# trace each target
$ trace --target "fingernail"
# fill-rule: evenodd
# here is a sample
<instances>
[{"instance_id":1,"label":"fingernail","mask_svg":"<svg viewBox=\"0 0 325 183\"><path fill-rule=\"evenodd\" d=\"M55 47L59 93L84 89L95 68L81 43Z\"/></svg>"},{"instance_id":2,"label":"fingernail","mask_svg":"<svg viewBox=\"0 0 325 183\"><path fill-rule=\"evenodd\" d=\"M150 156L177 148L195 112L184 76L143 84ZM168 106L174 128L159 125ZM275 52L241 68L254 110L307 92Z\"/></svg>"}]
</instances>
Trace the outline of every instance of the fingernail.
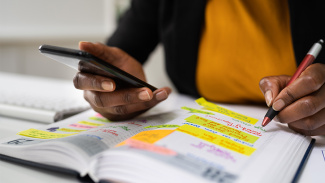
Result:
<instances>
[{"instance_id":1,"label":"fingernail","mask_svg":"<svg viewBox=\"0 0 325 183\"><path fill-rule=\"evenodd\" d=\"M279 122L279 120L277 116L276 115L273 119L274 121Z\"/></svg>"},{"instance_id":2,"label":"fingernail","mask_svg":"<svg viewBox=\"0 0 325 183\"><path fill-rule=\"evenodd\" d=\"M155 96L157 101L158 99L158 101L165 100L168 96L168 95L166 91L162 91L158 92Z\"/></svg>"},{"instance_id":3,"label":"fingernail","mask_svg":"<svg viewBox=\"0 0 325 183\"><path fill-rule=\"evenodd\" d=\"M113 87L113 83L108 81L103 81L101 84L102 88L105 90L107 90L112 91L114 86Z\"/></svg>"},{"instance_id":4,"label":"fingernail","mask_svg":"<svg viewBox=\"0 0 325 183\"><path fill-rule=\"evenodd\" d=\"M275 111L280 111L285 105L284 101L281 99L277 100L273 105L274 106L272 106Z\"/></svg>"},{"instance_id":5,"label":"fingernail","mask_svg":"<svg viewBox=\"0 0 325 183\"><path fill-rule=\"evenodd\" d=\"M150 96L148 92L146 91L142 91L138 94L138 98L141 100L145 100L144 101L150 100Z\"/></svg>"},{"instance_id":6,"label":"fingernail","mask_svg":"<svg viewBox=\"0 0 325 183\"><path fill-rule=\"evenodd\" d=\"M265 92L265 98L267 106L270 107L270 106L272 99L272 92L273 91L269 90Z\"/></svg>"},{"instance_id":7,"label":"fingernail","mask_svg":"<svg viewBox=\"0 0 325 183\"><path fill-rule=\"evenodd\" d=\"M87 41L79 41L79 44L83 43L84 44L93 44L91 42Z\"/></svg>"}]
</instances>

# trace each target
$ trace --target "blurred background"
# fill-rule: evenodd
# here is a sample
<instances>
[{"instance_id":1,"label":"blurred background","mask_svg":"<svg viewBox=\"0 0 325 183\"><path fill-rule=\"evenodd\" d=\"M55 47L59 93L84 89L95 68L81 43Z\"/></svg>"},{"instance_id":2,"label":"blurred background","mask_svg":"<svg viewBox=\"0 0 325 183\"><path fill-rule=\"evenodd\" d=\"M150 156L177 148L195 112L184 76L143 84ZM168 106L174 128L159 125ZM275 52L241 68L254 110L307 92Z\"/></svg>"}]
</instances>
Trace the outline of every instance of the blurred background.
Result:
<instances>
[{"instance_id":1,"label":"blurred background","mask_svg":"<svg viewBox=\"0 0 325 183\"><path fill-rule=\"evenodd\" d=\"M38 48L41 44L47 44L78 49L78 41L104 42L112 33L116 27L118 18L130 6L130 0L98 0L94 1L86 0L57 0L53 1L35 0L21 1L23 0L0 0L0 72L7 72L30 75L52 78L72 80L76 72L73 70L44 56L39 53ZM147 77L149 83L158 87L167 86L172 86L170 80L167 78L163 61L163 50L160 44L150 57L148 61L144 66Z\"/></svg>"}]
</instances>

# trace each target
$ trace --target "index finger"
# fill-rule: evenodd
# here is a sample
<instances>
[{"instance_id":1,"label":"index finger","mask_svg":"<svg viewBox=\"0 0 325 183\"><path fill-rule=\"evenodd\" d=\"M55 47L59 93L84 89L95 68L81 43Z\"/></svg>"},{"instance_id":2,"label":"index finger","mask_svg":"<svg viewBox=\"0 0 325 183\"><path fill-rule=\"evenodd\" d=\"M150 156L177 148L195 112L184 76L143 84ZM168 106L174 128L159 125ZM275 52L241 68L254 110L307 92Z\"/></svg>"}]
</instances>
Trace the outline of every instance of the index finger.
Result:
<instances>
[{"instance_id":1,"label":"index finger","mask_svg":"<svg viewBox=\"0 0 325 183\"><path fill-rule=\"evenodd\" d=\"M100 43L83 42L79 42L79 47L80 49L89 53L99 58L109 62L109 63L118 67L122 66L126 60L126 53L121 50L118 48L114 47L110 47Z\"/></svg>"},{"instance_id":2,"label":"index finger","mask_svg":"<svg viewBox=\"0 0 325 183\"><path fill-rule=\"evenodd\" d=\"M283 89L275 99L272 107L275 111L279 111L281 110L295 101L316 91L324 84L325 80L325 66L322 64L314 64L310 66L300 75L300 77L293 82L288 86Z\"/></svg>"}]
</instances>

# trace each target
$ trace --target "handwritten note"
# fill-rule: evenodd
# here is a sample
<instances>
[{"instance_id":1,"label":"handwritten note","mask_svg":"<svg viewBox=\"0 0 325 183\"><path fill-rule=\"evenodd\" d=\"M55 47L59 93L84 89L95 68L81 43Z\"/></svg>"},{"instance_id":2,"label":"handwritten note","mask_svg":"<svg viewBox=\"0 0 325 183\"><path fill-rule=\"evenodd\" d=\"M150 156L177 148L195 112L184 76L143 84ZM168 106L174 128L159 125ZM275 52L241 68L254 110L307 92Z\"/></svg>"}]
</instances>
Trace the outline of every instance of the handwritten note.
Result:
<instances>
[{"instance_id":1,"label":"handwritten note","mask_svg":"<svg viewBox=\"0 0 325 183\"><path fill-rule=\"evenodd\" d=\"M202 142L198 143L200 144L191 144L193 148L194 147L195 147L199 149L204 150L204 148L207 152L219 157L221 157L227 160L231 160L232 162L236 162L236 160L228 151L221 149L214 145L212 145Z\"/></svg>"},{"instance_id":2,"label":"handwritten note","mask_svg":"<svg viewBox=\"0 0 325 183\"><path fill-rule=\"evenodd\" d=\"M115 136L119 136L118 132L115 130L110 129L106 128L100 128L92 130L89 131L96 132L100 132L110 134Z\"/></svg>"},{"instance_id":3,"label":"handwritten note","mask_svg":"<svg viewBox=\"0 0 325 183\"><path fill-rule=\"evenodd\" d=\"M80 124L74 123L76 124L71 124L68 126L72 127L86 129L96 128L98 126L92 126Z\"/></svg>"},{"instance_id":4,"label":"handwritten note","mask_svg":"<svg viewBox=\"0 0 325 183\"><path fill-rule=\"evenodd\" d=\"M78 132L87 131L85 130L80 130L74 129L64 128L61 128L57 129L57 131L70 132Z\"/></svg>"},{"instance_id":5,"label":"handwritten note","mask_svg":"<svg viewBox=\"0 0 325 183\"><path fill-rule=\"evenodd\" d=\"M95 123L86 121L81 121L77 123L91 126L104 126L104 124Z\"/></svg>"},{"instance_id":6,"label":"handwritten note","mask_svg":"<svg viewBox=\"0 0 325 183\"><path fill-rule=\"evenodd\" d=\"M152 130L148 131L145 131L141 132L134 136L129 139L133 139L137 140L151 144L152 144L165 137L175 131L173 130Z\"/></svg>"},{"instance_id":7,"label":"handwritten note","mask_svg":"<svg viewBox=\"0 0 325 183\"><path fill-rule=\"evenodd\" d=\"M145 127L145 129L152 128L176 128L180 126L178 125L171 125L165 124L167 125L162 125L150 126L152 125Z\"/></svg>"},{"instance_id":8,"label":"handwritten note","mask_svg":"<svg viewBox=\"0 0 325 183\"><path fill-rule=\"evenodd\" d=\"M225 137L220 136L202 129L188 125L185 124L175 130L178 131L183 132L201 139L212 143L230 150L249 156L257 149L247 146L243 145L239 143L233 141Z\"/></svg>"},{"instance_id":9,"label":"handwritten note","mask_svg":"<svg viewBox=\"0 0 325 183\"><path fill-rule=\"evenodd\" d=\"M213 115L215 114L210 112L205 111L192 108L184 106L185 107L181 107L181 109L190 111L192 113L199 113Z\"/></svg>"},{"instance_id":10,"label":"handwritten note","mask_svg":"<svg viewBox=\"0 0 325 183\"><path fill-rule=\"evenodd\" d=\"M195 115L193 115L185 119L187 121L196 124L206 127L210 129L221 133L232 137L237 139L245 141L250 143L254 143L255 141L259 139L259 137L246 133L237 129L232 128L227 126L202 117Z\"/></svg>"},{"instance_id":11,"label":"handwritten note","mask_svg":"<svg viewBox=\"0 0 325 183\"><path fill-rule=\"evenodd\" d=\"M131 147L135 148L149 151L160 154L167 155L175 155L178 154L174 151L166 148L165 147L157 146L153 144L148 143L133 139L127 139L125 142L125 144L127 144Z\"/></svg>"},{"instance_id":12,"label":"handwritten note","mask_svg":"<svg viewBox=\"0 0 325 183\"><path fill-rule=\"evenodd\" d=\"M112 122L110 120L106 119L107 118L92 116L94 117L89 117L89 119L102 122Z\"/></svg>"},{"instance_id":13,"label":"handwritten note","mask_svg":"<svg viewBox=\"0 0 325 183\"><path fill-rule=\"evenodd\" d=\"M203 98L200 98L196 100L197 103L202 106L210 110L226 115L231 117L254 125L259 120L251 117L249 117L244 115L230 110L222 107L213 103L207 101Z\"/></svg>"},{"instance_id":14,"label":"handwritten note","mask_svg":"<svg viewBox=\"0 0 325 183\"><path fill-rule=\"evenodd\" d=\"M66 137L77 134L78 133L68 134L64 134L49 132L36 129L27 129L29 130L22 131L18 133L20 135L34 138L45 139L53 139Z\"/></svg>"}]
</instances>

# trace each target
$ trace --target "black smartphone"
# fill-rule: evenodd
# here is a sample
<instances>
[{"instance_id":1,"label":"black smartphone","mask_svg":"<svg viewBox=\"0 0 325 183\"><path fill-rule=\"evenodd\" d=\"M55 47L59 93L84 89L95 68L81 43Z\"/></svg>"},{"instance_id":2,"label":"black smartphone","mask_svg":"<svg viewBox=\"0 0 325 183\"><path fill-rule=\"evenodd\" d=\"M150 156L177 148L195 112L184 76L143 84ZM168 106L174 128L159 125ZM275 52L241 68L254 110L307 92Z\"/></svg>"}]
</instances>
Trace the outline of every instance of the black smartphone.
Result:
<instances>
[{"instance_id":1,"label":"black smartphone","mask_svg":"<svg viewBox=\"0 0 325 183\"><path fill-rule=\"evenodd\" d=\"M134 87L139 88L143 87L147 87L154 92L157 88L147 83L128 73L111 64L110 64L103 60L94 56L87 52L79 50L49 45L41 45L38 50L44 55L50 58L68 66L74 69L78 70L80 64L85 64L89 66L92 66L105 72L95 73L92 74L95 74L112 77L116 84L117 88L124 87ZM101 75L100 73L105 73Z\"/></svg>"}]
</instances>

